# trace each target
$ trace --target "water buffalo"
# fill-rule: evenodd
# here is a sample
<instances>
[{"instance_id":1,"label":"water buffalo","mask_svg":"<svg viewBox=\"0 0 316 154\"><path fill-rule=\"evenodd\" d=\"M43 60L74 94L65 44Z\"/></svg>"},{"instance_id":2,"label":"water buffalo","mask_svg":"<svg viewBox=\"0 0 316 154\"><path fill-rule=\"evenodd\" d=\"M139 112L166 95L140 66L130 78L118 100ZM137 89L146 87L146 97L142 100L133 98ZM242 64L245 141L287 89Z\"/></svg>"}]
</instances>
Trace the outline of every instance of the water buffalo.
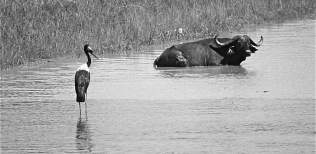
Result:
<instances>
[{"instance_id":1,"label":"water buffalo","mask_svg":"<svg viewBox=\"0 0 316 154\"><path fill-rule=\"evenodd\" d=\"M176 45L174 45L164 51L154 62L154 67L179 67L202 66L206 66L229 65L238 65L253 53L257 50L254 46L260 46L263 42L263 38L261 35L261 39L256 45L249 36L245 35L242 36L238 35L232 38L216 38L219 36L217 35L213 38L212 38Z\"/></svg>"}]
</instances>

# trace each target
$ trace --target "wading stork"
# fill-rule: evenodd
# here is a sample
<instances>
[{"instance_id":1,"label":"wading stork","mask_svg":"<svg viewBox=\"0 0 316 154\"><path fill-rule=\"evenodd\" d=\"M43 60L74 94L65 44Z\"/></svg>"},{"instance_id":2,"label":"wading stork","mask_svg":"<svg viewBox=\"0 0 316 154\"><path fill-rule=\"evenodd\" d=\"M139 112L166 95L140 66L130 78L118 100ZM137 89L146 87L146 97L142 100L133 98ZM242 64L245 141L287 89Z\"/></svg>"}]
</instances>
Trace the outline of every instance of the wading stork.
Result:
<instances>
[{"instance_id":1,"label":"wading stork","mask_svg":"<svg viewBox=\"0 0 316 154\"><path fill-rule=\"evenodd\" d=\"M75 76L75 87L76 95L76 100L79 104L80 114L81 116L81 109L80 102L85 102L85 107L87 108L86 102L87 98L87 90L89 85L90 79L90 75L89 68L91 64L91 59L89 53L98 59L99 58L95 55L94 55L92 50L90 46L88 44L84 46L84 51L88 59L87 63L85 63L79 67L76 71Z\"/></svg>"}]
</instances>

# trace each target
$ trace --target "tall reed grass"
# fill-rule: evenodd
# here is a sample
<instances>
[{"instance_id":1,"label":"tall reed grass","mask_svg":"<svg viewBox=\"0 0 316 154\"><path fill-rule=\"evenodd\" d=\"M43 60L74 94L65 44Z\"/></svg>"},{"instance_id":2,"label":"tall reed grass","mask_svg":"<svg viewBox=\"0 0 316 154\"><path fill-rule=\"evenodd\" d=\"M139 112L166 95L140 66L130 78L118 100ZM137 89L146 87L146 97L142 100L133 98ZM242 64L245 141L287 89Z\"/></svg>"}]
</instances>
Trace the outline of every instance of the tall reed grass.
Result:
<instances>
[{"instance_id":1,"label":"tall reed grass","mask_svg":"<svg viewBox=\"0 0 316 154\"><path fill-rule=\"evenodd\" d=\"M198 38L210 36L221 31L238 29L247 24L256 24L264 22L276 21L294 18L299 18L309 15L315 16L316 0L205 0L113 0L109 1L105 0L32 0L28 1L16 0L1 0L0 5L0 15L1 19L0 26L1 31L0 46L1 53L0 57L1 65L1 69L23 64L39 59L46 59L64 56L74 55L79 56L83 54L83 45L89 43L101 53L122 53L130 50L135 51L141 46L154 44L177 39L181 39ZM183 28L183 34L180 35L176 29Z\"/></svg>"}]
</instances>

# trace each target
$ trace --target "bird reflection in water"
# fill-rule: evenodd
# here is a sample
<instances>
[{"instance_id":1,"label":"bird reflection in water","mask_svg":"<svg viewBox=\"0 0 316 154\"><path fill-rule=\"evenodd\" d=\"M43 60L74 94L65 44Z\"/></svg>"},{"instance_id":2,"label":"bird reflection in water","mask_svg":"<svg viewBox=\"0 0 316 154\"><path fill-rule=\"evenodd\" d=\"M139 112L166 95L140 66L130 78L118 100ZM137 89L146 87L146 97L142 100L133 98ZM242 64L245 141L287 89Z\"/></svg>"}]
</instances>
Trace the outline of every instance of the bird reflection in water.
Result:
<instances>
[{"instance_id":1,"label":"bird reflection in water","mask_svg":"<svg viewBox=\"0 0 316 154\"><path fill-rule=\"evenodd\" d=\"M88 152L92 152L92 149L94 146L92 142L91 132L90 131L89 124L87 118L85 119L83 119L80 117L77 123L76 138L76 146L79 152L80 151L87 150Z\"/></svg>"}]
</instances>

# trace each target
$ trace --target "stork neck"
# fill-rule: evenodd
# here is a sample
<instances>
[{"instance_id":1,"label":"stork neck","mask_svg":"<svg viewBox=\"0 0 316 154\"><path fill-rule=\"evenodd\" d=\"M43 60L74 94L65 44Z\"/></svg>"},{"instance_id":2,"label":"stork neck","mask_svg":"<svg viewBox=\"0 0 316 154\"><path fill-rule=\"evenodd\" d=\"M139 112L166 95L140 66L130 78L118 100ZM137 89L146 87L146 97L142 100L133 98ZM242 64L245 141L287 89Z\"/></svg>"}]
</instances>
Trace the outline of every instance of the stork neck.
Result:
<instances>
[{"instance_id":1,"label":"stork neck","mask_svg":"<svg viewBox=\"0 0 316 154\"><path fill-rule=\"evenodd\" d=\"M85 54L86 54L88 59L87 64L88 67L90 67L91 63L91 58L88 52L85 52Z\"/></svg>"}]
</instances>

